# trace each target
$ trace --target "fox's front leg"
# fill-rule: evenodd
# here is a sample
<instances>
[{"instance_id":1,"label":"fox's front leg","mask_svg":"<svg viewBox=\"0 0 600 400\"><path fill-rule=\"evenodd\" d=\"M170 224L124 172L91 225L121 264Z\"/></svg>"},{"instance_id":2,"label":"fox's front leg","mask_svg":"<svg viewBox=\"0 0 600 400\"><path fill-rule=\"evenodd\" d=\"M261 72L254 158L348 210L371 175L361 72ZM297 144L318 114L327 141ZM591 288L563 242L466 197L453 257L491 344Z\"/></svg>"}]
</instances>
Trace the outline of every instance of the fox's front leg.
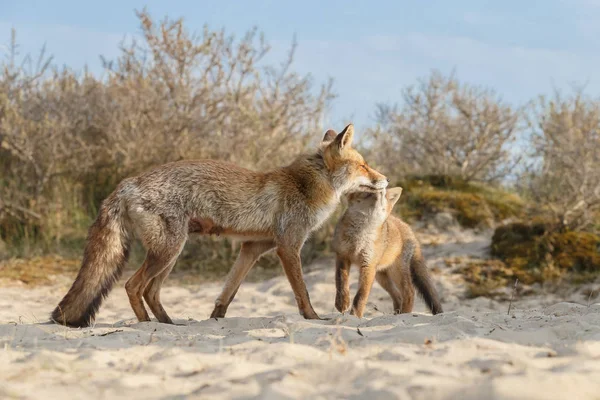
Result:
<instances>
[{"instance_id":1,"label":"fox's front leg","mask_svg":"<svg viewBox=\"0 0 600 400\"><path fill-rule=\"evenodd\" d=\"M228 307L235 296L242 282L250 270L262 255L271 250L275 247L275 243L270 239L265 241L248 241L242 243L238 257L227 277L226 282L221 293L215 303L215 307L210 318L224 318Z\"/></svg>"},{"instance_id":2,"label":"fox's front leg","mask_svg":"<svg viewBox=\"0 0 600 400\"><path fill-rule=\"evenodd\" d=\"M300 255L300 248L296 246L288 246L279 244L277 248L277 254L280 259L284 270L292 288L301 315L306 319L321 319L314 310L311 304L306 286L303 278Z\"/></svg>"},{"instance_id":3,"label":"fox's front leg","mask_svg":"<svg viewBox=\"0 0 600 400\"><path fill-rule=\"evenodd\" d=\"M336 286L336 290L335 307L339 312L344 313L348 309L350 305L349 294L349 273L351 264L348 260L338 257L336 260L336 273L335 278Z\"/></svg>"},{"instance_id":4,"label":"fox's front leg","mask_svg":"<svg viewBox=\"0 0 600 400\"><path fill-rule=\"evenodd\" d=\"M362 318L371 289L375 278L376 272L376 266L372 265L364 265L360 267L359 284L359 288L353 302L353 305L351 314L356 316Z\"/></svg>"}]
</instances>

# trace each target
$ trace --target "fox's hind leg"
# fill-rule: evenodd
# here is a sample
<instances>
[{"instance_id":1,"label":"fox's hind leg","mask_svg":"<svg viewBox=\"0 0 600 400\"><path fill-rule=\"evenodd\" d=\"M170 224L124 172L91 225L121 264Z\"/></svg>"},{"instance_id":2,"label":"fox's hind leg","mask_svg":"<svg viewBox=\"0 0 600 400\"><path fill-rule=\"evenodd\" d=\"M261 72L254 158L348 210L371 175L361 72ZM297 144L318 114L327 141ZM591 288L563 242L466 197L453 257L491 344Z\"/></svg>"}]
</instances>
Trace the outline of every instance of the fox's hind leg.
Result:
<instances>
[{"instance_id":1,"label":"fox's hind leg","mask_svg":"<svg viewBox=\"0 0 600 400\"><path fill-rule=\"evenodd\" d=\"M393 309L395 315L401 312L402 304L403 304L402 293L398 288L390 277L387 270L383 270L376 273L376 280L384 290L386 290L392 299L393 303Z\"/></svg>"},{"instance_id":2,"label":"fox's hind leg","mask_svg":"<svg viewBox=\"0 0 600 400\"><path fill-rule=\"evenodd\" d=\"M221 318L225 316L228 307L237 292L241 283L252 267L261 256L275 247L275 242L269 239L264 241L251 241L243 242L237 258L229 273L225 284L221 293L215 303L215 307L210 318Z\"/></svg>"},{"instance_id":3,"label":"fox's hind leg","mask_svg":"<svg viewBox=\"0 0 600 400\"><path fill-rule=\"evenodd\" d=\"M126 283L125 286L126 292L128 296L130 304L135 314L138 321L142 322L151 320L144 306L142 299L142 294L143 288L141 288L144 279L143 272L146 268L146 260L142 265Z\"/></svg>"},{"instance_id":4,"label":"fox's hind leg","mask_svg":"<svg viewBox=\"0 0 600 400\"><path fill-rule=\"evenodd\" d=\"M413 311L415 295L415 292L410 275L410 271L406 270L403 270L402 289L401 287L403 301L402 304L401 313L410 313Z\"/></svg>"},{"instance_id":5,"label":"fox's hind leg","mask_svg":"<svg viewBox=\"0 0 600 400\"><path fill-rule=\"evenodd\" d=\"M159 298L160 286L174 265L187 239L187 227L184 222L174 218L167 218L156 215L132 212L130 213L138 234L147 249L146 259L140 268L127 282L125 286L132 308L139 321L150 321L149 316L143 304L143 295L152 311L160 322L172 323L161 304Z\"/></svg>"},{"instance_id":6,"label":"fox's hind leg","mask_svg":"<svg viewBox=\"0 0 600 400\"><path fill-rule=\"evenodd\" d=\"M158 320L163 323L173 323L160 303L160 287L172 269L186 241L182 241L178 246L160 251L156 251L155 249L149 250L145 260L142 266L127 282L125 286L132 307L139 321L150 321L149 316L144 307L142 300L142 296L144 296L151 310Z\"/></svg>"},{"instance_id":7,"label":"fox's hind leg","mask_svg":"<svg viewBox=\"0 0 600 400\"><path fill-rule=\"evenodd\" d=\"M167 265L165 269L152 279L145 289L143 296L155 317L156 317L158 321L162 323L173 324L171 319L166 312L161 303L160 298L160 293L161 287L175 265L176 259Z\"/></svg>"},{"instance_id":8,"label":"fox's hind leg","mask_svg":"<svg viewBox=\"0 0 600 400\"><path fill-rule=\"evenodd\" d=\"M399 292L401 300L399 311L401 313L409 313L413 311L415 293L409 267L401 264L403 260L399 260L386 270L390 279Z\"/></svg>"}]
</instances>

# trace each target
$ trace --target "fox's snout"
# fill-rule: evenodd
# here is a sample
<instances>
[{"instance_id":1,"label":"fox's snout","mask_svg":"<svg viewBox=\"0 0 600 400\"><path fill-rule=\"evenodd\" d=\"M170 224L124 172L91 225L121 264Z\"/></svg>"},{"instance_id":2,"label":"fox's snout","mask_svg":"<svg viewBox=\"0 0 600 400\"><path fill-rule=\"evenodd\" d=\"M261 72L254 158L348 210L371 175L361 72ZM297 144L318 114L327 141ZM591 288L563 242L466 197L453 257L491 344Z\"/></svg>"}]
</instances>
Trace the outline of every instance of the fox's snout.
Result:
<instances>
[{"instance_id":1,"label":"fox's snout","mask_svg":"<svg viewBox=\"0 0 600 400\"><path fill-rule=\"evenodd\" d=\"M388 185L388 181L386 180L373 180L372 183L373 188L378 190L382 190L386 188Z\"/></svg>"},{"instance_id":2,"label":"fox's snout","mask_svg":"<svg viewBox=\"0 0 600 400\"><path fill-rule=\"evenodd\" d=\"M387 177L380 173L374 170L371 170L371 182L374 189L381 190L385 189L388 185L390 181Z\"/></svg>"}]
</instances>

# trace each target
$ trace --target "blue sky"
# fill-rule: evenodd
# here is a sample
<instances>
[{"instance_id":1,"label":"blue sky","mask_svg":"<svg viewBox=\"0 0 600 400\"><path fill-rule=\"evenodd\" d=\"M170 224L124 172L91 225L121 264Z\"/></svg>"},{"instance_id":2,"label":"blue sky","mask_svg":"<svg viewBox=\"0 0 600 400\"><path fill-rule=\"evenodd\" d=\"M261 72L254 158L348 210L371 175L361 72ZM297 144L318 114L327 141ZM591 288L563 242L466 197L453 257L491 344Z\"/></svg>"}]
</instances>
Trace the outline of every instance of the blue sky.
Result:
<instances>
[{"instance_id":1,"label":"blue sky","mask_svg":"<svg viewBox=\"0 0 600 400\"><path fill-rule=\"evenodd\" d=\"M550 93L554 88L567 88L572 84L587 84L587 92L594 96L600 88L600 0L458 1L441 0L349 1L204 1L147 1L109 0L89 2L77 1L28 1L0 0L0 54L5 53L12 26L16 29L23 51L36 52L45 42L57 65L65 64L78 69L87 63L95 72L100 70L99 55L116 58L118 42L125 36L138 34L139 26L133 10L145 5L155 18L184 16L190 30L200 30L205 23L212 28L224 28L238 37L253 26L258 26L265 34L273 48L271 60L283 60L295 33L299 44L294 70L312 75L317 83L333 78L338 96L329 113L327 123L336 128L351 120L361 129L371 124L376 102L398 102L401 89L436 68L447 74L454 69L461 80L493 87L506 100L516 104L524 102L541 93Z\"/></svg>"}]
</instances>

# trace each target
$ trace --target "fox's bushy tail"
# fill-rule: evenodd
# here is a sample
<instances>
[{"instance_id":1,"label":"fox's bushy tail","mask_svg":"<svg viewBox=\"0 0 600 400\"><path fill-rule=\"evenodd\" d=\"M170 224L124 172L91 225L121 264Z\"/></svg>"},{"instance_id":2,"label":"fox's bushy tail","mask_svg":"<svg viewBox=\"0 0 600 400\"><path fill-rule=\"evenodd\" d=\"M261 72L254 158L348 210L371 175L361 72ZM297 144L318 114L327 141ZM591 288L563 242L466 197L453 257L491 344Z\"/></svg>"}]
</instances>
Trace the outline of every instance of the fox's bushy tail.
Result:
<instances>
[{"instance_id":1,"label":"fox's bushy tail","mask_svg":"<svg viewBox=\"0 0 600 400\"><path fill-rule=\"evenodd\" d=\"M422 255L418 251L413 257L411 261L410 268L412 280L417 289L427 306L434 315L443 312L437 291L434 285Z\"/></svg>"},{"instance_id":2,"label":"fox's bushy tail","mask_svg":"<svg viewBox=\"0 0 600 400\"><path fill-rule=\"evenodd\" d=\"M70 289L52 313L51 318L57 323L71 327L87 327L94 321L96 312L114 284L119 278L128 259L129 253L130 238L125 225L122 207L115 191L103 202L96 220L89 230L83 257L82 265L76 278Z\"/></svg>"}]
</instances>

